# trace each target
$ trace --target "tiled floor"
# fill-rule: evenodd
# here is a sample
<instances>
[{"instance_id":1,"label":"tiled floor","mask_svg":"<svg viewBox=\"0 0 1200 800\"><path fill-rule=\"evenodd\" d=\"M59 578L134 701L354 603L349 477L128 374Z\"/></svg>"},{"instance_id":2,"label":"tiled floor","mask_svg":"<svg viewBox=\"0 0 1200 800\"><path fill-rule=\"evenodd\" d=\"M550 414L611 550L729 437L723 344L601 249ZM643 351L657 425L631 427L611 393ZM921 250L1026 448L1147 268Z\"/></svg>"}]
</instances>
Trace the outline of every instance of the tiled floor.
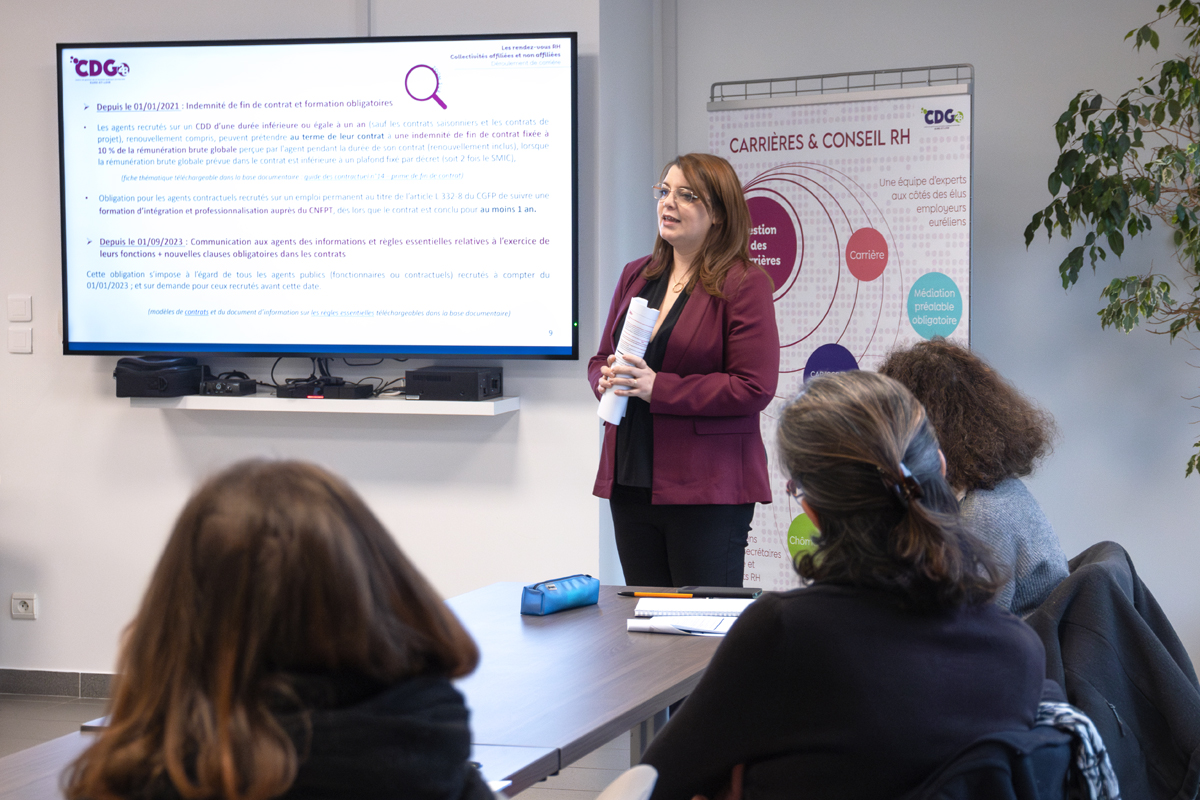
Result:
<instances>
[{"instance_id":1,"label":"tiled floor","mask_svg":"<svg viewBox=\"0 0 1200 800\"><path fill-rule=\"evenodd\" d=\"M0 757L7 755L78 730L81 723L103 716L107 701L101 700L43 696L0 694Z\"/></svg>"},{"instance_id":2,"label":"tiled floor","mask_svg":"<svg viewBox=\"0 0 1200 800\"><path fill-rule=\"evenodd\" d=\"M600 792L604 788L629 767L630 753L629 734L626 733L568 767L561 770L558 775L548 779L515 796L519 800L594 800Z\"/></svg>"},{"instance_id":3,"label":"tiled floor","mask_svg":"<svg viewBox=\"0 0 1200 800\"><path fill-rule=\"evenodd\" d=\"M80 724L104 715L107 701L75 698L0 694L0 757L78 730ZM603 788L629 767L629 735L625 734L564 769L558 774L517 795L522 800L594 800Z\"/></svg>"}]
</instances>

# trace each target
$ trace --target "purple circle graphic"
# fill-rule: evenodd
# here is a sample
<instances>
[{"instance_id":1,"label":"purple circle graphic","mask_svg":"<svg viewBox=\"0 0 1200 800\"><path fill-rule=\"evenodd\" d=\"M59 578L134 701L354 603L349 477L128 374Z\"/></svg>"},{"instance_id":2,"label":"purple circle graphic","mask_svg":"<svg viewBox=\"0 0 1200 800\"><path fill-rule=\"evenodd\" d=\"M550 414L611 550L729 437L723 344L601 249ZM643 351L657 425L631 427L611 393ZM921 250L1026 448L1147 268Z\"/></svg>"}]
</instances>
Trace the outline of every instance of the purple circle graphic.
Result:
<instances>
[{"instance_id":1,"label":"purple circle graphic","mask_svg":"<svg viewBox=\"0 0 1200 800\"><path fill-rule=\"evenodd\" d=\"M777 291L784 285L794 269L797 252L797 237L796 230L785 208L773 199L757 195L747 200L752 222L750 241L750 258L764 268L772 279Z\"/></svg>"},{"instance_id":2,"label":"purple circle graphic","mask_svg":"<svg viewBox=\"0 0 1200 800\"><path fill-rule=\"evenodd\" d=\"M857 362L849 350L835 342L821 346L814 350L806 362L803 376L805 383L814 375L825 373L855 370L859 368Z\"/></svg>"}]
</instances>

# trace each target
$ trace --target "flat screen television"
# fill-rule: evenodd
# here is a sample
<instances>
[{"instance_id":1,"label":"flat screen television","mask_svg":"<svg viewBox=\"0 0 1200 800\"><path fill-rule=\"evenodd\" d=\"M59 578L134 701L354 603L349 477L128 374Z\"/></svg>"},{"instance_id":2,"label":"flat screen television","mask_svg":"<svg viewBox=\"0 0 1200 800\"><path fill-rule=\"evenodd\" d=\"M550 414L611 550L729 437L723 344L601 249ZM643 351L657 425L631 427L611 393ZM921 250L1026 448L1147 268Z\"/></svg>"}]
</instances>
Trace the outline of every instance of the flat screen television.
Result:
<instances>
[{"instance_id":1,"label":"flat screen television","mask_svg":"<svg viewBox=\"0 0 1200 800\"><path fill-rule=\"evenodd\" d=\"M577 45L575 32L487 36L80 44L58 44L64 351L68 354L189 354L578 359Z\"/></svg>"}]
</instances>

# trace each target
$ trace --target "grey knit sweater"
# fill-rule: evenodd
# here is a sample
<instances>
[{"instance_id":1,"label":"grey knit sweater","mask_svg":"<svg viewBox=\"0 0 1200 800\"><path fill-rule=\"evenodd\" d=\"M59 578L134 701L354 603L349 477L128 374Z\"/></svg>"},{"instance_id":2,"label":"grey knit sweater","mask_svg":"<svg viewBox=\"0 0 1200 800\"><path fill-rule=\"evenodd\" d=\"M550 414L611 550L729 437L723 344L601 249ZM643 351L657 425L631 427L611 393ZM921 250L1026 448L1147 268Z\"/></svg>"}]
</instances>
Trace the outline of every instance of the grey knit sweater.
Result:
<instances>
[{"instance_id":1,"label":"grey knit sweater","mask_svg":"<svg viewBox=\"0 0 1200 800\"><path fill-rule=\"evenodd\" d=\"M1052 527L1038 503L1019 478L1012 477L1001 482L992 490L979 489L968 492L960 504L962 518L967 528L990 548L998 563L1009 577L995 597L996 604L1022 617L1034 611L1069 572L1066 556Z\"/></svg>"}]
</instances>

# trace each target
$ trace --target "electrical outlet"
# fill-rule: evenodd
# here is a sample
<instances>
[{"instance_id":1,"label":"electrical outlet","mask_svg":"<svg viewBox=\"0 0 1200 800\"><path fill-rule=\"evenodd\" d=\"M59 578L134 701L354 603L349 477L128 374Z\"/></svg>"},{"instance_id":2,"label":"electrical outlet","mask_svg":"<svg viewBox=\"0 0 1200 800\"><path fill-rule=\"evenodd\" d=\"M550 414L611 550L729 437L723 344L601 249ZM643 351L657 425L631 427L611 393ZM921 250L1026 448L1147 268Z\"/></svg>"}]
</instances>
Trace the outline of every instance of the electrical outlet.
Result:
<instances>
[{"instance_id":1,"label":"electrical outlet","mask_svg":"<svg viewBox=\"0 0 1200 800\"><path fill-rule=\"evenodd\" d=\"M18 619L37 620L37 595L34 593L13 593L11 597L11 615L13 619Z\"/></svg>"}]
</instances>

